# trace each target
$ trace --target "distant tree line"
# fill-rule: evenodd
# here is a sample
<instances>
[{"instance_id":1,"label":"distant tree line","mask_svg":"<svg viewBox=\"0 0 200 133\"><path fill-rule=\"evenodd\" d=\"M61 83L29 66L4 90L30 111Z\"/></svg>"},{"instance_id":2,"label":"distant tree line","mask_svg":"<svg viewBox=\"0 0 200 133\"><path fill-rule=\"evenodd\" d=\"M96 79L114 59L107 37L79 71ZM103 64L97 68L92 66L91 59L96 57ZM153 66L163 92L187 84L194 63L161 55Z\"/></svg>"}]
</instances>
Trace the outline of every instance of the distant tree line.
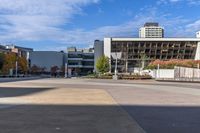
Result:
<instances>
[{"instance_id":1,"label":"distant tree line","mask_svg":"<svg viewBox=\"0 0 200 133\"><path fill-rule=\"evenodd\" d=\"M51 70L49 72L46 67L42 67L35 65L33 65L30 69L30 74L35 75L39 75L44 74L48 75L51 74L51 76L55 77L60 76L64 76L65 71L65 67L63 66L59 67L57 66L53 66L49 69Z\"/></svg>"}]
</instances>

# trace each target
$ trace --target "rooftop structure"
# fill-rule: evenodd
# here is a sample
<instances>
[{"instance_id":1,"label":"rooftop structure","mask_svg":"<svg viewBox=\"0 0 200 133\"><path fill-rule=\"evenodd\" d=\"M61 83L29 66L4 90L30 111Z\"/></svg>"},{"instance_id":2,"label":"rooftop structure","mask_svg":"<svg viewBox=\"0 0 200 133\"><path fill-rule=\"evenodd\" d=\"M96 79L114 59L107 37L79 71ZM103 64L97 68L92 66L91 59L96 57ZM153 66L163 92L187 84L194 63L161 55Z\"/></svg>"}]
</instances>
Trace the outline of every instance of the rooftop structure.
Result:
<instances>
[{"instance_id":1,"label":"rooftop structure","mask_svg":"<svg viewBox=\"0 0 200 133\"><path fill-rule=\"evenodd\" d=\"M144 27L158 27L159 25L159 23L153 22L148 22L144 24Z\"/></svg>"},{"instance_id":2,"label":"rooftop structure","mask_svg":"<svg viewBox=\"0 0 200 133\"><path fill-rule=\"evenodd\" d=\"M150 22L146 23L145 22L144 27L141 27L139 31L139 37L142 38L163 38L164 36L164 29L161 27L160 27L158 23Z\"/></svg>"},{"instance_id":3,"label":"rooftop structure","mask_svg":"<svg viewBox=\"0 0 200 133\"><path fill-rule=\"evenodd\" d=\"M5 45L5 48L11 52L16 53L18 56L23 57L25 57L28 61L29 59L30 52L34 51L33 50L32 48L27 48L18 46L11 44L13 45Z\"/></svg>"},{"instance_id":4,"label":"rooftop structure","mask_svg":"<svg viewBox=\"0 0 200 133\"><path fill-rule=\"evenodd\" d=\"M199 38L200 38L200 32L199 30L196 34L196 37Z\"/></svg>"}]
</instances>

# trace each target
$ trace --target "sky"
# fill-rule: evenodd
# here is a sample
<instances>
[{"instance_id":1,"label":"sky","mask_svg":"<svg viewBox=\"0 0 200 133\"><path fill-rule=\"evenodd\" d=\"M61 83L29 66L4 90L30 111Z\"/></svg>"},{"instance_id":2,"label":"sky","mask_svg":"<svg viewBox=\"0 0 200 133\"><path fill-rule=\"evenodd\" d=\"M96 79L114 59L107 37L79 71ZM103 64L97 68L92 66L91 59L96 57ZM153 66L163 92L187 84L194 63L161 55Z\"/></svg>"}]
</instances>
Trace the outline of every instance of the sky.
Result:
<instances>
[{"instance_id":1,"label":"sky","mask_svg":"<svg viewBox=\"0 0 200 133\"><path fill-rule=\"evenodd\" d=\"M165 30L165 37L195 37L195 33L200 30L200 0L0 0L0 44L15 44L21 46L33 48L36 50L56 50L54 51L64 50L68 47L75 46L81 48L88 48L93 46L94 40L103 40L104 37L138 37L138 31L141 26L143 26L145 22L158 22Z\"/></svg>"}]
</instances>

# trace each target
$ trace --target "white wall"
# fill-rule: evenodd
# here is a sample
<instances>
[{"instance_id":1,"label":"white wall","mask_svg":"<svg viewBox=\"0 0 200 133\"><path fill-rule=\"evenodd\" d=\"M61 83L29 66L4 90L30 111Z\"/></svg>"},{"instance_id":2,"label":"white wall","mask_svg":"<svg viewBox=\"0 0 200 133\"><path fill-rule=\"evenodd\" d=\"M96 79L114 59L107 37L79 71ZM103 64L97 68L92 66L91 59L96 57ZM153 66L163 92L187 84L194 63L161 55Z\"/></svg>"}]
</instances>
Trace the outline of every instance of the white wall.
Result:
<instances>
[{"instance_id":1,"label":"white wall","mask_svg":"<svg viewBox=\"0 0 200 133\"><path fill-rule=\"evenodd\" d=\"M200 31L196 33L196 37L199 38L200 38Z\"/></svg>"},{"instance_id":2,"label":"white wall","mask_svg":"<svg viewBox=\"0 0 200 133\"><path fill-rule=\"evenodd\" d=\"M170 79L174 78L174 71L175 73L174 69L161 69L159 70L155 70L150 73L150 74L153 78L160 79L161 77L161 79L165 78L166 79Z\"/></svg>"},{"instance_id":3,"label":"white wall","mask_svg":"<svg viewBox=\"0 0 200 133\"><path fill-rule=\"evenodd\" d=\"M200 42L198 42L196 53L195 58L195 60L200 60Z\"/></svg>"},{"instance_id":4,"label":"white wall","mask_svg":"<svg viewBox=\"0 0 200 133\"><path fill-rule=\"evenodd\" d=\"M112 38L104 38L104 55L110 58L111 58L111 42Z\"/></svg>"},{"instance_id":5,"label":"white wall","mask_svg":"<svg viewBox=\"0 0 200 133\"><path fill-rule=\"evenodd\" d=\"M145 28L143 26L141 29L140 27L139 36L141 38L145 38L146 34L145 36Z\"/></svg>"}]
</instances>

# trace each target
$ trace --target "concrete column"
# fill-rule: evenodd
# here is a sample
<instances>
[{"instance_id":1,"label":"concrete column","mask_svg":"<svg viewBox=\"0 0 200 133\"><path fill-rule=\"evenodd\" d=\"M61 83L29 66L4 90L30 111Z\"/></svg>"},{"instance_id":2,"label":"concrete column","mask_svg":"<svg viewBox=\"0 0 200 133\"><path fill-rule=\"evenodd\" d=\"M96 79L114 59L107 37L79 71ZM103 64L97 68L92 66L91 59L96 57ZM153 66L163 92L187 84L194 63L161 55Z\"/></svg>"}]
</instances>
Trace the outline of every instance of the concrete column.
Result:
<instances>
[{"instance_id":1,"label":"concrete column","mask_svg":"<svg viewBox=\"0 0 200 133\"><path fill-rule=\"evenodd\" d=\"M200 60L200 42L198 42L197 47L195 58L195 60Z\"/></svg>"}]
</instances>

